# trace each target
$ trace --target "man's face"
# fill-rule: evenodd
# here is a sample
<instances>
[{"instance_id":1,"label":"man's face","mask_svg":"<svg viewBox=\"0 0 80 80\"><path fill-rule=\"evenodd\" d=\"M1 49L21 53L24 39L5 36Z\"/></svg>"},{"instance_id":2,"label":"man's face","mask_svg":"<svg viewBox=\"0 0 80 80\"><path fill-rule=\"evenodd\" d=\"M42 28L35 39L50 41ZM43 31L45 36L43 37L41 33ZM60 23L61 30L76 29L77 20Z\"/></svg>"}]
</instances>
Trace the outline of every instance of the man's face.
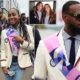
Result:
<instances>
[{"instance_id":1,"label":"man's face","mask_svg":"<svg viewBox=\"0 0 80 80\"><path fill-rule=\"evenodd\" d=\"M67 18L67 23L68 27L67 25L68 29L73 30L71 31L77 33L75 34L80 34L80 4L75 4L70 6L69 7L69 11L67 12L67 16L68 20Z\"/></svg>"}]
</instances>

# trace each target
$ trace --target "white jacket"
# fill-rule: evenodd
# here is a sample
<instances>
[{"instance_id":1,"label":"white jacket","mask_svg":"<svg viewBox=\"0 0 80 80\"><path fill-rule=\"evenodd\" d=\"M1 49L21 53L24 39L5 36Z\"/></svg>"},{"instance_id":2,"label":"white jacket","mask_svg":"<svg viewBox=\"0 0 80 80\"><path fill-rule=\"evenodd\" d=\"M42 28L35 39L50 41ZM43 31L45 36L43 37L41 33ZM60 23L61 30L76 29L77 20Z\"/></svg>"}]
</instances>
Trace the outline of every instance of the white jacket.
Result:
<instances>
[{"instance_id":1,"label":"white jacket","mask_svg":"<svg viewBox=\"0 0 80 80\"><path fill-rule=\"evenodd\" d=\"M30 49L34 49L34 40L33 35L32 26L26 25L27 27L28 32L30 36L31 43L30 44L28 48L27 45L28 47L28 42L26 41L25 40L22 45L21 43L20 46L18 57L18 63L21 68L23 68L28 67L32 65L31 60L29 55L29 51ZM1 37L1 67L7 66L5 67L10 67L12 60L12 54L11 50L8 39L6 42L7 36L6 34L7 30L8 29L4 29L2 32Z\"/></svg>"},{"instance_id":2,"label":"white jacket","mask_svg":"<svg viewBox=\"0 0 80 80\"><path fill-rule=\"evenodd\" d=\"M44 42L46 41L42 40L41 40L37 50L37 53L34 65L34 73L33 77L35 78L39 78L41 80L45 80L47 77L47 80L68 80L66 78L59 69L61 68L61 65L57 64L54 68L51 64L51 61L52 59L49 53L49 51ZM58 39L60 44L60 46L62 49L65 57L68 62L68 59L65 48L62 34L62 31L61 31L58 36L56 35ZM53 35L47 38L49 42L53 44L52 46L54 47L56 45L52 43L55 41L55 42L57 41L53 40L53 36L55 35ZM80 57L80 47L79 45L79 49L78 49L75 63L75 65L77 61L78 61ZM80 72L80 61L79 61L76 67ZM51 45L49 45L50 50L51 49Z\"/></svg>"}]
</instances>

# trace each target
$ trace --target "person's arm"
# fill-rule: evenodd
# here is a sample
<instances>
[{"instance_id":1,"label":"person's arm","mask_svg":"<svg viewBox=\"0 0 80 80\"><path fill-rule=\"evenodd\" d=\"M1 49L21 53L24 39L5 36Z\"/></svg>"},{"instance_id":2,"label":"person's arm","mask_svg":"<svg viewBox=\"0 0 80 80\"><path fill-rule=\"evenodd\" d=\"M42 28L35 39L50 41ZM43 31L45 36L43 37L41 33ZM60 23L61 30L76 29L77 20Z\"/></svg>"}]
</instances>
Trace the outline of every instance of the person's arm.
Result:
<instances>
[{"instance_id":1,"label":"person's arm","mask_svg":"<svg viewBox=\"0 0 80 80\"><path fill-rule=\"evenodd\" d=\"M20 47L29 48L31 50L35 49L34 48L34 41L33 32L32 28L33 30L32 26L26 25L27 29L30 39L30 41L29 42L25 40L24 39L23 44L20 44Z\"/></svg>"},{"instance_id":2,"label":"person's arm","mask_svg":"<svg viewBox=\"0 0 80 80\"><path fill-rule=\"evenodd\" d=\"M8 70L6 64L6 60L7 62L6 58L5 45L5 40L4 35L5 35L4 31L2 31L1 38L1 57L0 62L1 60L1 67L4 73L8 73Z\"/></svg>"},{"instance_id":3,"label":"person's arm","mask_svg":"<svg viewBox=\"0 0 80 80\"><path fill-rule=\"evenodd\" d=\"M42 41L41 40L37 50L37 53L34 65L34 76L33 74L34 80L38 80L36 79L41 80L45 80L47 76L47 68L45 58L46 53L44 51L44 45Z\"/></svg>"},{"instance_id":4,"label":"person's arm","mask_svg":"<svg viewBox=\"0 0 80 80\"><path fill-rule=\"evenodd\" d=\"M18 42L20 43L20 47L23 48L28 48L29 50L33 50L34 48L34 41L33 34L31 26L27 26L27 30L30 38L30 41L25 40L25 38L20 36L14 36L14 39Z\"/></svg>"}]
</instances>

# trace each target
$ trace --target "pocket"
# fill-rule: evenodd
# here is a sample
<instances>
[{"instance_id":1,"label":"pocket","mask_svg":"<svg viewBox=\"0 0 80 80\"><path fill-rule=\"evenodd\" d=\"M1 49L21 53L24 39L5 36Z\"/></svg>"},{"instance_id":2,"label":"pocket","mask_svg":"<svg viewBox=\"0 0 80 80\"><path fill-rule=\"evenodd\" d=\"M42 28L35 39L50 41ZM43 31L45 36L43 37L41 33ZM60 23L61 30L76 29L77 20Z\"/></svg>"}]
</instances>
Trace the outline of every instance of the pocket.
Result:
<instances>
[{"instance_id":1,"label":"pocket","mask_svg":"<svg viewBox=\"0 0 80 80\"><path fill-rule=\"evenodd\" d=\"M27 53L23 53L23 55L29 54L28 51Z\"/></svg>"}]
</instances>

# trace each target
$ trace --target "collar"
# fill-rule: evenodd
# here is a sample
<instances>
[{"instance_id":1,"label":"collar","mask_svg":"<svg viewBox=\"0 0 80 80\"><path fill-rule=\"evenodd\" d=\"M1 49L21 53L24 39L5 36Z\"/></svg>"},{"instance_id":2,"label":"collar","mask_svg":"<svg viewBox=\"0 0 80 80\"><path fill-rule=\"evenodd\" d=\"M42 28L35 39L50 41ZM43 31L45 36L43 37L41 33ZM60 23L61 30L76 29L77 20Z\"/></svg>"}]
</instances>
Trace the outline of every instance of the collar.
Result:
<instances>
[{"instance_id":1,"label":"collar","mask_svg":"<svg viewBox=\"0 0 80 80\"><path fill-rule=\"evenodd\" d=\"M62 35L64 40L66 40L70 37L71 37L68 33L64 31L64 30L63 28Z\"/></svg>"},{"instance_id":2,"label":"collar","mask_svg":"<svg viewBox=\"0 0 80 80\"><path fill-rule=\"evenodd\" d=\"M11 28L15 30L18 30L20 26L20 23L19 25L18 23L17 28L14 28L11 24L10 27Z\"/></svg>"},{"instance_id":3,"label":"collar","mask_svg":"<svg viewBox=\"0 0 80 80\"><path fill-rule=\"evenodd\" d=\"M62 34L63 35L63 39L66 40L70 37L71 37L68 33L64 31L64 28ZM77 35L73 37L77 40L80 40L80 35Z\"/></svg>"}]
</instances>

